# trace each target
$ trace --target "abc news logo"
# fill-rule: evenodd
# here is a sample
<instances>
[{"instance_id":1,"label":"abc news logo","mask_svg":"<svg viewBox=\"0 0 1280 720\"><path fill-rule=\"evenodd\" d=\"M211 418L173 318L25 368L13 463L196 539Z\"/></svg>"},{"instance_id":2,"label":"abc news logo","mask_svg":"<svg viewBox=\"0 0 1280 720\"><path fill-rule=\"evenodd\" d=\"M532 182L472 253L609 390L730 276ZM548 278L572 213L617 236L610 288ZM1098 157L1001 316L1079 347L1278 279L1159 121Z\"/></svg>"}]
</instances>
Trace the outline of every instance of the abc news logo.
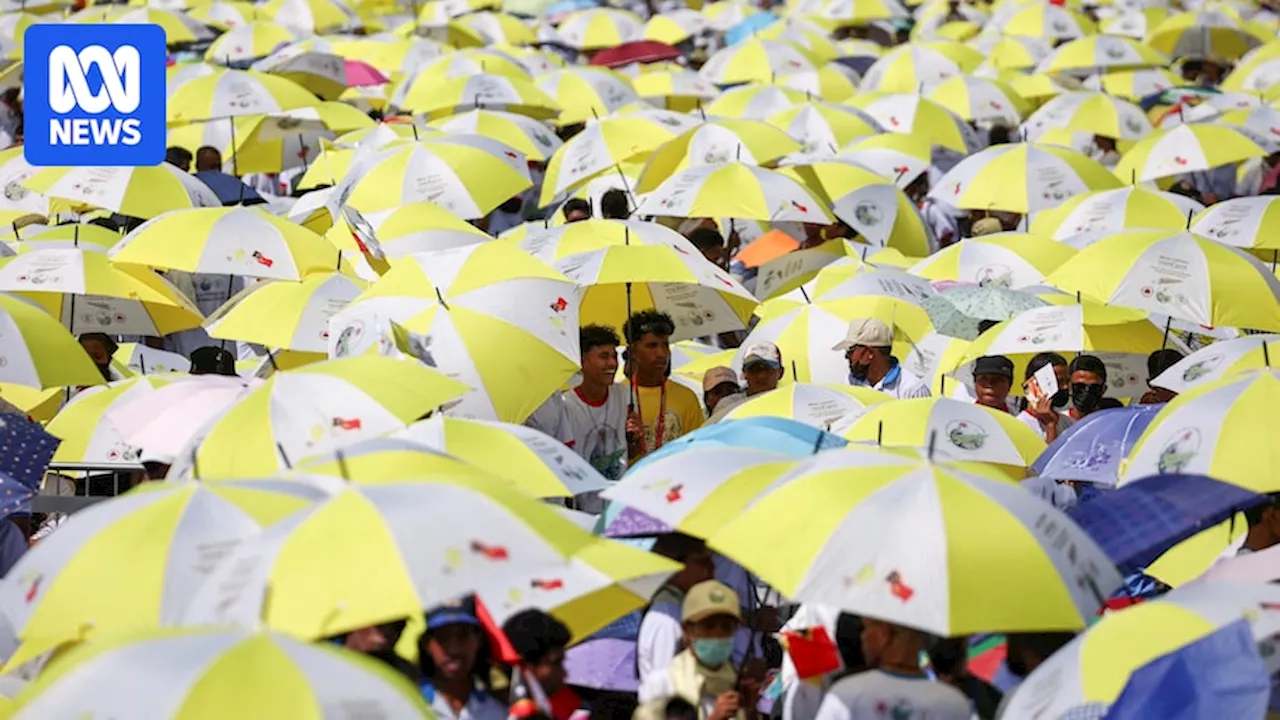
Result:
<instances>
[{"instance_id":1,"label":"abc news logo","mask_svg":"<svg viewBox=\"0 0 1280 720\"><path fill-rule=\"evenodd\" d=\"M63 116L78 111L97 116L111 109L124 114L136 112L141 102L141 61L137 47L123 44L112 53L100 45L91 45L77 52L67 45L59 45L48 56L49 73L48 102L53 113ZM74 117L50 118L49 140L52 145L136 145L142 140L140 120L136 118ZM96 93L90 89L87 75L95 67L101 75L101 86Z\"/></svg>"},{"instance_id":2,"label":"abc news logo","mask_svg":"<svg viewBox=\"0 0 1280 720\"><path fill-rule=\"evenodd\" d=\"M156 25L35 24L24 34L25 132L24 153L28 163L38 166L150 166L163 162L166 143L166 42L164 30Z\"/></svg>"}]
</instances>

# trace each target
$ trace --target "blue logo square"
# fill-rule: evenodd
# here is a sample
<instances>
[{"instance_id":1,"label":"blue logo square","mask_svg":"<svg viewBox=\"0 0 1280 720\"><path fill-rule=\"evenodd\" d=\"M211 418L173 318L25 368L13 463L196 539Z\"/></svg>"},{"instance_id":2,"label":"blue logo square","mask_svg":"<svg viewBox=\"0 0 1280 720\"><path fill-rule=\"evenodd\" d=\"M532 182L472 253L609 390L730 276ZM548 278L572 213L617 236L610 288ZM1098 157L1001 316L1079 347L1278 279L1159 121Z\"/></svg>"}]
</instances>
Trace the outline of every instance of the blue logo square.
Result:
<instances>
[{"instance_id":1,"label":"blue logo square","mask_svg":"<svg viewBox=\"0 0 1280 720\"><path fill-rule=\"evenodd\" d=\"M155 166L164 160L166 144L166 39L162 27L152 24L39 24L29 27L24 37L24 153L27 161L34 166Z\"/></svg>"}]
</instances>

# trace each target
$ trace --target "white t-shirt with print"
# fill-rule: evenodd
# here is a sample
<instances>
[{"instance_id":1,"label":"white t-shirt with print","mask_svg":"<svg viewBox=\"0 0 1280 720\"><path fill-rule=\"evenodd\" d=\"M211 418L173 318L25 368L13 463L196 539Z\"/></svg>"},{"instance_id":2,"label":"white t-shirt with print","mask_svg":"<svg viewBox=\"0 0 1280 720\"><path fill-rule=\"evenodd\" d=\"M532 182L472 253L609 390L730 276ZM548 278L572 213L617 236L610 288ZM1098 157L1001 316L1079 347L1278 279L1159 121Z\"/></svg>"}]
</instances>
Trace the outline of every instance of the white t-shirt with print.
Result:
<instances>
[{"instance_id":1,"label":"white t-shirt with print","mask_svg":"<svg viewBox=\"0 0 1280 720\"><path fill-rule=\"evenodd\" d=\"M830 688L819 709L815 720L944 720L969 720L971 713L969 701L960 691L946 684L930 680L926 677L901 675L878 670L868 670L842 679Z\"/></svg>"},{"instance_id":2,"label":"white t-shirt with print","mask_svg":"<svg viewBox=\"0 0 1280 720\"><path fill-rule=\"evenodd\" d=\"M579 393L578 388L562 393L565 442L607 479L617 481L626 469L627 457L627 447L625 431L628 406L628 387L622 383L611 386L603 403L596 405L589 404Z\"/></svg>"}]
</instances>

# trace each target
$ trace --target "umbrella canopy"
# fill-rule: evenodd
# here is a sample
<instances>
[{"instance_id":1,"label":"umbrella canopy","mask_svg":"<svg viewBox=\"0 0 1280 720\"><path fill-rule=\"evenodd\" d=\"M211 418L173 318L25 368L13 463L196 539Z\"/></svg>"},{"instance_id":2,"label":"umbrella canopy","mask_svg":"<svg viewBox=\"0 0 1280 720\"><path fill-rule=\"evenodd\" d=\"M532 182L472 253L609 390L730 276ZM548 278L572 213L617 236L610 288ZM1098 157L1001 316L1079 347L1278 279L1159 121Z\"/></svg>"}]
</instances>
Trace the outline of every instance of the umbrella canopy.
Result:
<instances>
[{"instance_id":1,"label":"umbrella canopy","mask_svg":"<svg viewBox=\"0 0 1280 720\"><path fill-rule=\"evenodd\" d=\"M1039 476L1057 480L1087 482L1103 486L1113 486L1117 483L1122 463L1129 455L1138 439L1164 406L1158 405L1137 405L1093 413L1074 423L1037 458L1031 469Z\"/></svg>"}]
</instances>

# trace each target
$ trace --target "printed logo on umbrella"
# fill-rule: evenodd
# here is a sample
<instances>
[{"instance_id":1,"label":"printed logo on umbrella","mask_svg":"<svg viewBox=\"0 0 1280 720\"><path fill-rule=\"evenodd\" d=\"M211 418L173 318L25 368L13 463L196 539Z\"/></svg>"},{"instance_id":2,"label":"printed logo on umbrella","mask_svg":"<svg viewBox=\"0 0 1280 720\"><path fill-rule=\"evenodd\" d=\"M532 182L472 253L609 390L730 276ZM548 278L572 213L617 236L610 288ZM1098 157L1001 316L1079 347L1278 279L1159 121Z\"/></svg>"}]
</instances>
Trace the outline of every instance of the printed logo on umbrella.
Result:
<instances>
[{"instance_id":1,"label":"printed logo on umbrella","mask_svg":"<svg viewBox=\"0 0 1280 720\"><path fill-rule=\"evenodd\" d=\"M1186 382L1193 382L1209 374L1216 369L1223 359L1222 354L1214 354L1199 361L1186 368L1182 375L1182 379Z\"/></svg>"},{"instance_id":2,"label":"printed logo on umbrella","mask_svg":"<svg viewBox=\"0 0 1280 720\"><path fill-rule=\"evenodd\" d=\"M946 434L949 441L957 448L968 451L974 451L983 448L988 435L978 424L965 420L954 420L946 425Z\"/></svg>"},{"instance_id":3,"label":"printed logo on umbrella","mask_svg":"<svg viewBox=\"0 0 1280 720\"><path fill-rule=\"evenodd\" d=\"M1173 439L1167 443L1161 451L1157 464L1160 473L1179 473L1184 471L1199 454L1202 440L1199 430L1195 428L1187 428L1176 433Z\"/></svg>"}]
</instances>

